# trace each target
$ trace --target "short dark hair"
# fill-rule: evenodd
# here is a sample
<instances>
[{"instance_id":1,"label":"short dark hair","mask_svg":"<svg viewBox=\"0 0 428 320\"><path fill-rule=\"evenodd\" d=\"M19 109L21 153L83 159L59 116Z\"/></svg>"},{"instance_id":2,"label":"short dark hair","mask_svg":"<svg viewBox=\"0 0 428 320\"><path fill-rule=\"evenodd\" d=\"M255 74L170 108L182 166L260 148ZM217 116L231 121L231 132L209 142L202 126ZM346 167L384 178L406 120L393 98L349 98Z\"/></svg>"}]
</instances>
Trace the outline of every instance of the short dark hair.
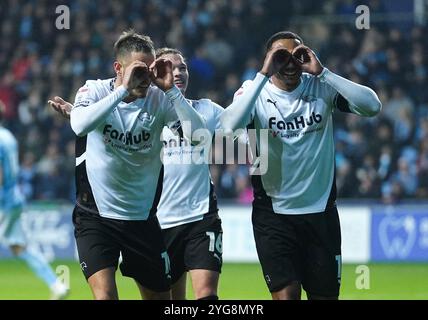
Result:
<instances>
[{"instance_id":1,"label":"short dark hair","mask_svg":"<svg viewBox=\"0 0 428 320\"><path fill-rule=\"evenodd\" d=\"M294 39L298 40L302 45L303 43L303 39L298 35L297 34L290 31L280 31L271 36L267 41L265 47L266 52L270 50L273 43L278 40L281 39Z\"/></svg>"},{"instance_id":2,"label":"short dark hair","mask_svg":"<svg viewBox=\"0 0 428 320\"><path fill-rule=\"evenodd\" d=\"M130 30L125 31L120 35L119 39L115 42L114 47L115 58L117 59L120 56L122 56L131 52L140 52L149 53L155 55L154 44L150 37L136 33L133 29L128 29Z\"/></svg>"},{"instance_id":3,"label":"short dark hair","mask_svg":"<svg viewBox=\"0 0 428 320\"><path fill-rule=\"evenodd\" d=\"M164 55L171 54L177 54L183 56L184 59L184 56L180 50L172 48L167 47L163 47L156 50L156 58L158 58Z\"/></svg>"}]
</instances>

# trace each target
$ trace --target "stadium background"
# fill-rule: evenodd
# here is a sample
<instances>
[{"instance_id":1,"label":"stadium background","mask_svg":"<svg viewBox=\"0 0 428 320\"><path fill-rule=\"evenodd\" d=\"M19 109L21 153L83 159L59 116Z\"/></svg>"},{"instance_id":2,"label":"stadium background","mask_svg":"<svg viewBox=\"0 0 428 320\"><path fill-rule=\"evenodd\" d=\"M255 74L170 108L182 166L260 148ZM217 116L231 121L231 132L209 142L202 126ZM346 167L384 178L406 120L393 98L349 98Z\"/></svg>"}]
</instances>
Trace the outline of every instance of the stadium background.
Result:
<instances>
[{"instance_id":1,"label":"stadium background","mask_svg":"<svg viewBox=\"0 0 428 320\"><path fill-rule=\"evenodd\" d=\"M243 81L254 77L263 59L263 46L267 38L276 31L288 29L299 33L308 45L316 51L322 63L338 74L371 87L378 93L383 105L382 113L374 119L362 119L352 115L338 114L334 115L336 147L337 180L339 203L349 215L341 214L347 244L363 243L360 256L347 259L348 263L369 263L372 284L370 290L357 290L355 286L355 264L345 264L342 297L367 299L376 298L428 298L428 78L427 35L428 5L426 0L359 1L347 0L324 1L212 0L184 0L110 1L68 0L60 1L0 0L0 99L6 106L5 126L15 132L20 144L20 186L29 203L25 219L32 245L44 245L43 250L51 258L69 259L73 254L70 229L70 205L74 199L74 137L68 123L47 107L46 101L57 94L73 102L75 92L87 79L112 77L112 44L120 33L129 27L151 36L157 47L166 46L179 48L186 56L190 73L189 98L207 97L225 107L231 102L233 94ZM244 224L250 212L251 190L246 165L214 165L211 169L224 220L239 211L244 213L232 225ZM0 246L0 299L15 298L42 299L47 296L42 285L18 262L10 260L6 250ZM222 276L219 294L227 298L269 298L257 263L243 264L227 263ZM91 298L75 261L62 260L54 262L69 265L72 272L72 298ZM67 4L71 12L69 31L55 29L55 7ZM370 30L357 30L355 7L366 4L370 9ZM138 298L132 284L126 281L121 282L125 298ZM245 230L241 242L251 241L252 234ZM254 259L242 257L241 262ZM381 229L386 239L382 240Z\"/></svg>"}]
</instances>

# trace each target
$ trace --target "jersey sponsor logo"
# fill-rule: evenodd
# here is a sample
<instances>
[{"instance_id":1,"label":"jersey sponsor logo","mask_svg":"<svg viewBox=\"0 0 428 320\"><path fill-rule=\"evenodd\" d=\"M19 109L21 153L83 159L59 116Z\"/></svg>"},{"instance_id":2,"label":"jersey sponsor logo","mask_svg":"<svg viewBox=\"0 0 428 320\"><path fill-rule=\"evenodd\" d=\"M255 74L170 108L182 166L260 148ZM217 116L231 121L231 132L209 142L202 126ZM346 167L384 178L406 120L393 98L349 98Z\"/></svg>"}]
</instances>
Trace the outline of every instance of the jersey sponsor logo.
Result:
<instances>
[{"instance_id":1,"label":"jersey sponsor logo","mask_svg":"<svg viewBox=\"0 0 428 320\"><path fill-rule=\"evenodd\" d=\"M308 119L303 116L294 117L292 121L286 121L280 120L278 121L276 117L269 117L268 123L269 129L274 129L275 126L279 130L297 130L312 126L318 124L322 122L322 115L318 113L312 112Z\"/></svg>"},{"instance_id":2,"label":"jersey sponsor logo","mask_svg":"<svg viewBox=\"0 0 428 320\"><path fill-rule=\"evenodd\" d=\"M110 140L117 140L122 142L126 145L130 145L139 144L148 141L150 138L150 133L144 130L143 130L138 134L134 134L130 131L122 132L113 128L112 125L105 125L104 130L103 128L104 141L107 143L112 141Z\"/></svg>"},{"instance_id":3,"label":"jersey sponsor logo","mask_svg":"<svg viewBox=\"0 0 428 320\"><path fill-rule=\"evenodd\" d=\"M176 139L169 139L168 141L164 140L163 139L163 144L165 148L169 148L184 147L190 147L191 145L191 144L188 140L183 138L184 137L180 137Z\"/></svg>"}]
</instances>

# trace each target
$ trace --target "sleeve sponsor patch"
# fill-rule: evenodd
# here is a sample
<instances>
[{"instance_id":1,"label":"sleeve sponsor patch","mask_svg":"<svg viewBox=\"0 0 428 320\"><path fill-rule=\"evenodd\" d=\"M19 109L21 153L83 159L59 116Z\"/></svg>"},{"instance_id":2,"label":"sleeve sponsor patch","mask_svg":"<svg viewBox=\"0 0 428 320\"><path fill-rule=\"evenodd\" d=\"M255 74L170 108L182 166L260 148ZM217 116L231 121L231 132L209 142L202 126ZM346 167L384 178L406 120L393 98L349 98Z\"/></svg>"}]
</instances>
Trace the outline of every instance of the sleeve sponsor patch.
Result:
<instances>
[{"instance_id":1,"label":"sleeve sponsor patch","mask_svg":"<svg viewBox=\"0 0 428 320\"><path fill-rule=\"evenodd\" d=\"M87 100L77 100L75 104L74 105L75 108L80 107L85 107L89 106L92 102L93 101Z\"/></svg>"}]
</instances>

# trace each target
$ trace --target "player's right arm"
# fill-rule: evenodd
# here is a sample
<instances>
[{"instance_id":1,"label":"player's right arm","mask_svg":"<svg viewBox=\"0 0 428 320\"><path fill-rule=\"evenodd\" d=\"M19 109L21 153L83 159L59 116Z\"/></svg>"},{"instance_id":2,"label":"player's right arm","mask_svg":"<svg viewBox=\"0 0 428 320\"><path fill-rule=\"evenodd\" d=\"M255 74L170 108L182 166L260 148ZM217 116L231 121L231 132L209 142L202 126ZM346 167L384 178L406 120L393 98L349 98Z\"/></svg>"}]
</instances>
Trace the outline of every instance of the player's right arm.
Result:
<instances>
[{"instance_id":1,"label":"player's right arm","mask_svg":"<svg viewBox=\"0 0 428 320\"><path fill-rule=\"evenodd\" d=\"M274 48L267 53L265 58L263 67L257 74L253 81L248 86L244 86L236 92L234 100L231 105L228 106L222 114L220 120L225 133L228 134L239 128L245 128L251 121L251 115L254 114L255 103L262 89L272 75L277 72L283 67L284 59L280 59L281 55L286 54L284 48Z\"/></svg>"},{"instance_id":2,"label":"player's right arm","mask_svg":"<svg viewBox=\"0 0 428 320\"><path fill-rule=\"evenodd\" d=\"M346 102L346 105L342 100L339 110L346 112L350 112L362 116L370 117L379 113L382 107L381 103L376 93L371 88L355 83L336 74L324 67L322 65L313 51L308 47L302 44L294 48L292 55L306 55L307 59L300 60L302 70L317 77L332 87Z\"/></svg>"},{"instance_id":3,"label":"player's right arm","mask_svg":"<svg viewBox=\"0 0 428 320\"><path fill-rule=\"evenodd\" d=\"M142 61L135 61L127 67L125 71L122 84L118 87L110 94L98 101L95 100L94 95L89 86L80 89L76 96L76 100L70 114L70 122L72 130L79 136L84 136L102 124L117 105L127 96L130 91L139 85L141 81L140 78L135 76L137 69L141 68L148 72L147 66Z\"/></svg>"},{"instance_id":4,"label":"player's right arm","mask_svg":"<svg viewBox=\"0 0 428 320\"><path fill-rule=\"evenodd\" d=\"M73 107L73 104L64 100L64 99L58 96L55 96L52 100L48 100L48 105L49 105L57 112L61 114L64 118L69 119L70 119L70 114Z\"/></svg>"}]
</instances>

